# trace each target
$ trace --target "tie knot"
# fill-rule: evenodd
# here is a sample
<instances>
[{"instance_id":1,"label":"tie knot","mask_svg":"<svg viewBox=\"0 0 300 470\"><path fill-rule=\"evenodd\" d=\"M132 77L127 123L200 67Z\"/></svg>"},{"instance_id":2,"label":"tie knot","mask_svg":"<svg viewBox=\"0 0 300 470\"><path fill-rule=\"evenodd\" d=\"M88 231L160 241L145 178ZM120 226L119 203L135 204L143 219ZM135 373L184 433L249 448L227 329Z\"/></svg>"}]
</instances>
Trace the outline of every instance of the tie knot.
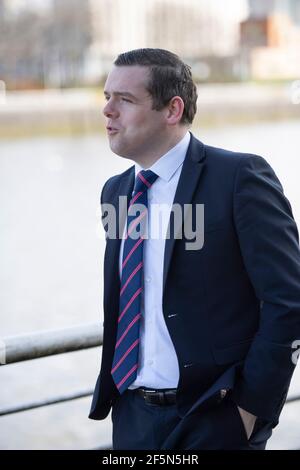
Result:
<instances>
[{"instance_id":1,"label":"tie knot","mask_svg":"<svg viewBox=\"0 0 300 470\"><path fill-rule=\"evenodd\" d=\"M150 170L142 170L137 174L135 182L134 191L135 195L138 192L144 192L148 190L152 185L158 177L158 175L152 171Z\"/></svg>"}]
</instances>

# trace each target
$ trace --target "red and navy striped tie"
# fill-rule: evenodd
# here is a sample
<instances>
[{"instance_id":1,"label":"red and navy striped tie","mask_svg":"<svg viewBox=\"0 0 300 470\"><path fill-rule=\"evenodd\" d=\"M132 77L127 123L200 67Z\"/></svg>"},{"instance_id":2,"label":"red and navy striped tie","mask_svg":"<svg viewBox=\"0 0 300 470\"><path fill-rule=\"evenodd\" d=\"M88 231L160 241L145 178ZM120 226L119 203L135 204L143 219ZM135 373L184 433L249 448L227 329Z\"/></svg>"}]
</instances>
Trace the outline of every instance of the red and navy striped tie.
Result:
<instances>
[{"instance_id":1,"label":"red and navy striped tie","mask_svg":"<svg viewBox=\"0 0 300 470\"><path fill-rule=\"evenodd\" d=\"M116 385L121 395L137 377L139 344L140 339L139 335L141 315L141 297L143 286L143 247L145 235L140 227L147 227L148 205L147 191L159 176L150 170L143 170L137 174L133 196L130 202L127 217L127 229L124 244L121 276L120 299L120 307L118 321L117 336L111 374ZM143 205L138 207L135 204Z\"/></svg>"}]
</instances>

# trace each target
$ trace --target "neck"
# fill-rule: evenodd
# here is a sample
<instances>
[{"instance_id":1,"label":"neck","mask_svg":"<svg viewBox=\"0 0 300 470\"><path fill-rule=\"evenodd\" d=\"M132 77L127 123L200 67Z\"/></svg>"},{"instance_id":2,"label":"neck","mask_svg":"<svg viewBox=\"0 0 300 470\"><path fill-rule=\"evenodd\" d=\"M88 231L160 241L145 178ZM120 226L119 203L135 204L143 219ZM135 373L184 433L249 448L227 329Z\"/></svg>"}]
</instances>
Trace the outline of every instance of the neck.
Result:
<instances>
[{"instance_id":1,"label":"neck","mask_svg":"<svg viewBox=\"0 0 300 470\"><path fill-rule=\"evenodd\" d=\"M187 128L181 130L177 133L164 138L161 144L157 148L151 149L151 154L147 155L140 156L134 160L141 166L146 169L149 168L158 160L181 141L187 132Z\"/></svg>"}]
</instances>

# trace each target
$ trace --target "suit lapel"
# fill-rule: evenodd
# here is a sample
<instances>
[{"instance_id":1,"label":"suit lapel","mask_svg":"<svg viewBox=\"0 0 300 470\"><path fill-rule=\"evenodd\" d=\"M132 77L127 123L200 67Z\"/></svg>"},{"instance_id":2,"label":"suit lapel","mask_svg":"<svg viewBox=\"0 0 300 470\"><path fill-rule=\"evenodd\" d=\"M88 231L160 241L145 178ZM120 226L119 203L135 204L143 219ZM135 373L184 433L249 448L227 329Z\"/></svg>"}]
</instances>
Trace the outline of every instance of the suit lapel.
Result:
<instances>
[{"instance_id":1,"label":"suit lapel","mask_svg":"<svg viewBox=\"0 0 300 470\"><path fill-rule=\"evenodd\" d=\"M107 270L107 277L109 281L107 284L108 288L112 289L110 295L115 295L119 296L119 286L120 282L119 271L119 255L122 235L127 215L128 206L130 201L134 185L135 174L134 167L131 167L121 180L119 188L116 192L111 204L115 207L117 216L116 225L116 238L108 238L105 254L105 266ZM119 196L127 197L127 205L120 205Z\"/></svg>"},{"instance_id":2,"label":"suit lapel","mask_svg":"<svg viewBox=\"0 0 300 470\"><path fill-rule=\"evenodd\" d=\"M184 204L188 204L192 202L194 192L197 186L205 164L205 157L204 144L198 140L191 134L191 139L183 165L182 170L175 195L173 204L178 204L181 206L183 215ZM175 237L166 238L165 247L163 279L163 293L165 287L175 242ZM172 236L172 231L169 232Z\"/></svg>"}]
</instances>

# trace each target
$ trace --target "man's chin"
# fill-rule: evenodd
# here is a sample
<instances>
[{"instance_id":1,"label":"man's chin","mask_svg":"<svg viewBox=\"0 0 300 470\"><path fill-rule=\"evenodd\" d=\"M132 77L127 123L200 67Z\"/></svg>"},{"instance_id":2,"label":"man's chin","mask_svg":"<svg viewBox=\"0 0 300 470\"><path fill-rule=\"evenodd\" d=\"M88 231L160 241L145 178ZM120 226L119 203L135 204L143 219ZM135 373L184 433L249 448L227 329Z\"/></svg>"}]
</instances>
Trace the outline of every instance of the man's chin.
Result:
<instances>
[{"instance_id":1,"label":"man's chin","mask_svg":"<svg viewBox=\"0 0 300 470\"><path fill-rule=\"evenodd\" d=\"M115 138L109 138L109 144L111 151L119 157L131 160L136 161L136 160L133 154L134 154L134 150L132 149L130 150L129 148L124 145L120 145L120 141L119 143Z\"/></svg>"},{"instance_id":2,"label":"man's chin","mask_svg":"<svg viewBox=\"0 0 300 470\"><path fill-rule=\"evenodd\" d=\"M128 159L133 160L133 157L130 155L123 149L121 149L118 147L110 144L110 148L113 153L118 156L122 158L124 158Z\"/></svg>"}]
</instances>

